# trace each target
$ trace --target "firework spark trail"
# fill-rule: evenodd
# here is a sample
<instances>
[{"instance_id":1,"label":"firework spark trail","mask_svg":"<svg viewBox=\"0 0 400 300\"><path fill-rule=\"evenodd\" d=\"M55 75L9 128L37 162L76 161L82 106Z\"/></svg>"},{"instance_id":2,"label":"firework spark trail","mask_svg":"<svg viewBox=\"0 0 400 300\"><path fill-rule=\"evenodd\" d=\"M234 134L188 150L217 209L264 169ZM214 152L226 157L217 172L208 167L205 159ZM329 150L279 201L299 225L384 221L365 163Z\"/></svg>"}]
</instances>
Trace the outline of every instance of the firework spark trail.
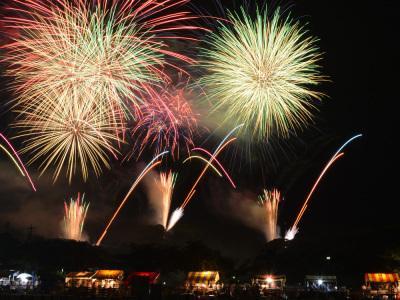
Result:
<instances>
[{"instance_id":1,"label":"firework spark trail","mask_svg":"<svg viewBox=\"0 0 400 300\"><path fill-rule=\"evenodd\" d=\"M160 183L162 194L162 225L163 225L165 229L167 229L167 225L168 219L171 203L173 191L176 182L177 176L177 174L170 171L171 172L165 173L160 173Z\"/></svg>"},{"instance_id":2,"label":"firework spark trail","mask_svg":"<svg viewBox=\"0 0 400 300\"><path fill-rule=\"evenodd\" d=\"M164 151L153 158L146 166L137 178L132 185L130 189L116 210L107 224L104 230L96 243L96 246L99 246L107 233L107 232L109 228L128 199L139 183L145 175L158 165L161 164L161 161L155 162L158 158L168 153L168 151Z\"/></svg>"},{"instance_id":3,"label":"firework spark trail","mask_svg":"<svg viewBox=\"0 0 400 300\"><path fill-rule=\"evenodd\" d=\"M271 190L273 191L264 190L263 195L259 196L259 200L265 208L266 218L265 230L267 239L268 242L273 240L279 238L278 228L277 224L278 220L278 211L279 203L281 199L281 196L279 191L275 189Z\"/></svg>"},{"instance_id":4,"label":"firework spark trail","mask_svg":"<svg viewBox=\"0 0 400 300\"><path fill-rule=\"evenodd\" d=\"M349 139L336 151L328 162L318 178L317 179L309 193L298 215L297 216L295 221L291 228L286 232L285 238L289 240L293 239L296 234L297 234L298 230L298 224L300 221L305 211L308 206L308 203L314 191L318 185L318 184L324 175L333 163L342 156L344 155L344 153L340 153L342 150L354 140L362 137L362 134L357 134Z\"/></svg>"},{"instance_id":5,"label":"firework spark trail","mask_svg":"<svg viewBox=\"0 0 400 300\"><path fill-rule=\"evenodd\" d=\"M200 181L208 169L209 168L209 164L207 164L204 168L195 182L192 187L184 201L180 208L183 209L184 209L189 202L193 195L194 194L192 194L197 185ZM237 138L232 138L225 143L214 153L212 158L209 159L210 163L214 162L213 161L213 157L217 157L220 152L227 146Z\"/></svg>"},{"instance_id":6,"label":"firework spark trail","mask_svg":"<svg viewBox=\"0 0 400 300\"><path fill-rule=\"evenodd\" d=\"M297 217L292 227L297 229L298 225L298 224L306 209L308 205L308 203L314 191L318 185L318 184L324 175L333 163L342 156L344 155L344 153L340 153L346 146L356 139L362 137L362 134L358 134L346 141L334 154L328 162L313 186L308 195L298 216Z\"/></svg>"},{"instance_id":7,"label":"firework spark trail","mask_svg":"<svg viewBox=\"0 0 400 300\"><path fill-rule=\"evenodd\" d=\"M183 161L183 164L192 159L192 158L196 158L199 159L204 162L208 165L217 173L219 177L222 177L222 175L218 170L210 161L205 159L206 158L204 158L200 156L192 155L190 156Z\"/></svg>"},{"instance_id":8,"label":"firework spark trail","mask_svg":"<svg viewBox=\"0 0 400 300\"><path fill-rule=\"evenodd\" d=\"M203 66L208 72L199 80L207 92L207 99L213 104L212 113L221 113L224 124L246 123L242 131L249 134L251 138L260 141L267 139L274 134L285 137L308 124L312 119L313 99L320 100L323 95L309 88L318 84L325 79L320 74L318 62L321 55L316 45L317 39L306 35L308 31L298 23L293 22L288 18L282 18L278 9L269 21L267 11L257 13L256 19L252 20L243 8L240 14L230 13L228 22L220 22L220 29L211 35L207 41L209 46L203 50Z\"/></svg>"},{"instance_id":9,"label":"firework spark trail","mask_svg":"<svg viewBox=\"0 0 400 300\"><path fill-rule=\"evenodd\" d=\"M19 171L24 178L25 176L25 175L23 171L16 160L12 155L4 146L0 144L0 147L7 155L14 164Z\"/></svg>"},{"instance_id":10,"label":"firework spark trail","mask_svg":"<svg viewBox=\"0 0 400 300\"><path fill-rule=\"evenodd\" d=\"M84 193L81 200L79 192L76 200L71 198L70 203L64 202L65 213L64 220L64 233L66 238L69 239L80 241L82 240L83 229L88 210L90 202L85 203Z\"/></svg>"},{"instance_id":11,"label":"firework spark trail","mask_svg":"<svg viewBox=\"0 0 400 300\"><path fill-rule=\"evenodd\" d=\"M354 136L347 140L336 152L332 157L331 160L335 157L349 144L356 139L360 138L364 135L360 134L358 134Z\"/></svg>"},{"instance_id":12,"label":"firework spark trail","mask_svg":"<svg viewBox=\"0 0 400 300\"><path fill-rule=\"evenodd\" d=\"M297 216L295 221L291 228L286 232L285 239L290 240L292 240L299 230L298 225L308 206L308 203L310 199L318 185L320 181L328 170L334 163L334 162L340 158L345 154L343 153L338 153L340 154L335 154L327 164L317 179L309 193L298 215Z\"/></svg>"},{"instance_id":13,"label":"firework spark trail","mask_svg":"<svg viewBox=\"0 0 400 300\"><path fill-rule=\"evenodd\" d=\"M201 151L205 153L213 159L221 169L230 182L233 188L236 188L236 186L232 179L231 178L228 173L216 157L215 157L207 150L206 149L197 147L198 148L193 148L192 151Z\"/></svg>"},{"instance_id":14,"label":"firework spark trail","mask_svg":"<svg viewBox=\"0 0 400 300\"><path fill-rule=\"evenodd\" d=\"M308 203L310 199L318 185L320 181L328 170L334 163L334 162L340 158L344 155L344 153L340 153L333 157L332 158L326 165L314 184L312 188L307 196L305 201L298 215L297 216L295 221L291 228L286 232L286 234L285 238L288 240L292 240L299 230L298 225L302 217L308 206Z\"/></svg>"},{"instance_id":15,"label":"firework spark trail","mask_svg":"<svg viewBox=\"0 0 400 300\"><path fill-rule=\"evenodd\" d=\"M298 227L298 224L303 215L305 211L308 206L308 203L311 197L314 192L320 181L324 175L328 170L334 163L334 162L340 158L345 154L343 153L337 154L334 158L330 160L323 170L318 178L314 184L307 197L300 212L295 221L293 225L294 229Z\"/></svg>"},{"instance_id":16,"label":"firework spark trail","mask_svg":"<svg viewBox=\"0 0 400 300\"><path fill-rule=\"evenodd\" d=\"M22 167L22 169L25 174L24 176L26 176L32 188L35 192L37 191L35 186L28 172L19 156L17 152L13 146L7 138L1 133L0 132L0 137L8 146L12 151L14 155L18 161L20 171ZM7 153L8 153L7 149L6 152Z\"/></svg>"},{"instance_id":17,"label":"firework spark trail","mask_svg":"<svg viewBox=\"0 0 400 300\"><path fill-rule=\"evenodd\" d=\"M244 124L239 124L230 131L223 139L217 147L210 159L210 163L214 162L213 161L224 148L236 139L237 138L233 138L229 140L228 139L235 131L244 126ZM179 208L184 209L192 197L194 193L194 191L197 185L206 172L209 166L207 164L195 182L188 194L183 203Z\"/></svg>"},{"instance_id":18,"label":"firework spark trail","mask_svg":"<svg viewBox=\"0 0 400 300\"><path fill-rule=\"evenodd\" d=\"M244 123L240 124L233 128L224 138L220 143L216 149L213 154L214 157L216 157L216 153L222 146L229 137L236 131L240 128L244 126Z\"/></svg>"},{"instance_id":19,"label":"firework spark trail","mask_svg":"<svg viewBox=\"0 0 400 300\"><path fill-rule=\"evenodd\" d=\"M175 210L171 216L167 229L167 231L171 229L179 220L183 216L185 207L190 201L194 195L196 191L195 189L197 185L206 172L209 166L212 165L213 160L217 158L218 154L227 146L237 138L231 138L229 141L228 139L236 130L243 126L243 123L234 128L225 136L209 159L209 164L206 165L193 185L191 189L183 202L179 208Z\"/></svg>"}]
</instances>

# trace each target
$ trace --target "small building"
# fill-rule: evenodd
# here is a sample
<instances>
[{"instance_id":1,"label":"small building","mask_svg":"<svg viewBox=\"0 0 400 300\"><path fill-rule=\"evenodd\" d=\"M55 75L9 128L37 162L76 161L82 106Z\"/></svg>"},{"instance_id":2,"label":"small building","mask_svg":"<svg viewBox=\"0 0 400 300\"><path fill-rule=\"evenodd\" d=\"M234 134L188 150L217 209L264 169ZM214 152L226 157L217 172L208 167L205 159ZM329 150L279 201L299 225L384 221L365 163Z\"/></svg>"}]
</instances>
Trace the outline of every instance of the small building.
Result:
<instances>
[{"instance_id":1,"label":"small building","mask_svg":"<svg viewBox=\"0 0 400 300\"><path fill-rule=\"evenodd\" d=\"M286 276L284 275L261 274L256 276L252 279L252 284L258 286L259 288L260 294L265 296L268 295L272 294L277 295L281 295L283 294L286 283Z\"/></svg>"},{"instance_id":2,"label":"small building","mask_svg":"<svg viewBox=\"0 0 400 300\"><path fill-rule=\"evenodd\" d=\"M308 291L330 292L334 292L337 291L338 287L337 280L336 276L332 275L306 275L305 280L305 286Z\"/></svg>"},{"instance_id":3,"label":"small building","mask_svg":"<svg viewBox=\"0 0 400 300\"><path fill-rule=\"evenodd\" d=\"M220 281L220 276L218 271L201 271L199 272L189 272L187 278L185 282L185 287L187 291L194 292L199 292L204 293L217 292L222 286L219 281Z\"/></svg>"},{"instance_id":4,"label":"small building","mask_svg":"<svg viewBox=\"0 0 400 300\"><path fill-rule=\"evenodd\" d=\"M81 287L91 288L93 282L92 278L95 273L95 272L84 271L82 272L71 272L66 275L65 281L65 285L68 287L72 287L76 288Z\"/></svg>"},{"instance_id":5,"label":"small building","mask_svg":"<svg viewBox=\"0 0 400 300\"><path fill-rule=\"evenodd\" d=\"M94 288L108 288L117 289L121 286L122 286L124 274L124 271L120 270L97 270L93 276L92 277L93 282L92 284Z\"/></svg>"},{"instance_id":6,"label":"small building","mask_svg":"<svg viewBox=\"0 0 400 300\"><path fill-rule=\"evenodd\" d=\"M393 297L400 294L400 274L396 273L365 273L365 284L363 287L363 292L365 296L370 297L389 296Z\"/></svg>"}]
</instances>

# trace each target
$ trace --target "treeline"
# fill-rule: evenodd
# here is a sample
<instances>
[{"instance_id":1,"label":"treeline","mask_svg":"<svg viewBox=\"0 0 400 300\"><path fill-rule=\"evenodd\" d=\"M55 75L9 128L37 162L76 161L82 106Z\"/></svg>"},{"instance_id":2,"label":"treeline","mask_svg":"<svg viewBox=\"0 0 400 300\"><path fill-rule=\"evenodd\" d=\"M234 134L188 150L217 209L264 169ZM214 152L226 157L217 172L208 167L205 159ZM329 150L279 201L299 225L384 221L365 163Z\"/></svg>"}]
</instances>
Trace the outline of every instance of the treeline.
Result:
<instances>
[{"instance_id":1,"label":"treeline","mask_svg":"<svg viewBox=\"0 0 400 300\"><path fill-rule=\"evenodd\" d=\"M167 274L178 274L183 278L188 271L203 270L218 270L224 280L248 280L255 274L285 274L289 284L303 283L305 275L336 275L340 285L358 287L362 284L364 272L391 272L400 271L400 241L398 237L399 227L382 228L379 232L368 230L363 231L339 230L337 235L325 236L323 232L304 235L300 234L292 241L276 240L269 243L254 253L253 257L239 260L227 257L201 241L190 241L181 244L177 244L167 239L162 239L158 242L109 247L97 247L88 243L61 239L50 239L14 231L0 232L0 270L13 269L38 272L40 274L57 274L61 276L67 272L92 269L120 269L128 271L155 271Z\"/></svg>"}]
</instances>

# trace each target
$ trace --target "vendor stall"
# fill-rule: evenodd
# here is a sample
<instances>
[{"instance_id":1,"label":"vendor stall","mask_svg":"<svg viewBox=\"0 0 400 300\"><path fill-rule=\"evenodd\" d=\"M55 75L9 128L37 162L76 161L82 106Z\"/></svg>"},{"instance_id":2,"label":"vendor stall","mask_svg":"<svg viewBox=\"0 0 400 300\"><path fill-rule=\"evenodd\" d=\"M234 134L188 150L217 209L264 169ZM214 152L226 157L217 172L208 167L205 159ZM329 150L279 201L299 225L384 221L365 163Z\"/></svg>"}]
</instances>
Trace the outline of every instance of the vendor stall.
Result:
<instances>
[{"instance_id":1,"label":"vendor stall","mask_svg":"<svg viewBox=\"0 0 400 300\"><path fill-rule=\"evenodd\" d=\"M185 284L185 286L188 291L195 292L209 293L210 292L216 292L223 286L219 283L220 279L219 272L215 271L203 271L199 272L189 272Z\"/></svg>"},{"instance_id":2,"label":"vendor stall","mask_svg":"<svg viewBox=\"0 0 400 300\"><path fill-rule=\"evenodd\" d=\"M305 286L308 291L329 292L333 292L337 291L338 288L337 279L335 275L306 275L305 280Z\"/></svg>"},{"instance_id":3,"label":"vendor stall","mask_svg":"<svg viewBox=\"0 0 400 300\"><path fill-rule=\"evenodd\" d=\"M382 296L394 297L399 294L400 274L396 273L365 273L365 284L363 287L363 292L365 296L370 298Z\"/></svg>"}]
</instances>

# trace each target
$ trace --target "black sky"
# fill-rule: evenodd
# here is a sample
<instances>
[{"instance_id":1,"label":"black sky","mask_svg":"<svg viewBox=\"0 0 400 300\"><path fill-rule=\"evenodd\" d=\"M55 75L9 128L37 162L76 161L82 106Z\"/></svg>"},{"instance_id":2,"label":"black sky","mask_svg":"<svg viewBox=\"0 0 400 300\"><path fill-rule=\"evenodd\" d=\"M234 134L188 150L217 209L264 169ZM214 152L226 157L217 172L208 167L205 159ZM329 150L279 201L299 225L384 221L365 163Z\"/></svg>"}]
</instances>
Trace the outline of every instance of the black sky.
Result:
<instances>
[{"instance_id":1,"label":"black sky","mask_svg":"<svg viewBox=\"0 0 400 300\"><path fill-rule=\"evenodd\" d=\"M314 126L301 133L298 139L289 142L292 150L286 157L279 154L279 168L271 170L268 163L249 166L245 164L240 167L230 161L233 150L224 158L238 184L238 198L251 192L257 196L265 186L276 186L283 191L285 199L280 208L280 225L286 229L293 221L309 188L328 159L346 139L359 132L363 133L364 137L347 148L345 157L335 165L325 178L314 196L301 224L301 235L317 236L322 232L327 235L348 230L381 230L387 226L396 224L398 213L393 207L395 203L395 163L394 128L397 80L393 59L399 53L391 43L398 36L394 3L388 1L351 3L347 1L316 1L302 0L290 2L282 1L278 3L291 12L291 16L307 23L311 34L320 37L320 47L324 53L322 62L323 72L331 80L320 88L329 97L323 101ZM91 178L87 184L76 182L71 186L61 181L53 185L47 175L40 178L34 169L30 169L39 189L38 193L33 193L3 155L0 159L0 223L10 221L13 227L25 228L32 224L40 235L57 236L62 218L62 201L79 191L84 192L91 203L87 225L87 231L92 241L96 239L104 224L138 172L138 166L132 163L121 166L115 165L112 171L106 171L100 179ZM167 239L174 243L195 239L202 240L227 254L239 257L251 255L266 242L261 232L247 227L227 212L227 202L232 196L232 191L226 182L212 175L201 183L198 194L188 207L184 217ZM159 230L146 224L149 213L145 190L143 186L124 208L119 218L110 231L105 243L109 245L122 245L134 242L152 241L161 237ZM173 207L177 206L187 190L189 182L194 179L195 167L189 170L182 168L180 178L185 178L185 182L178 182ZM13 116L4 109L0 121L0 130L11 137L16 133L7 126ZM211 0L193 1L197 7L213 14L220 12L220 8ZM3 76L1 80L1 104L10 100L10 93L4 91L6 81ZM241 2L222 0L222 6L226 8L239 7Z\"/></svg>"}]
</instances>

